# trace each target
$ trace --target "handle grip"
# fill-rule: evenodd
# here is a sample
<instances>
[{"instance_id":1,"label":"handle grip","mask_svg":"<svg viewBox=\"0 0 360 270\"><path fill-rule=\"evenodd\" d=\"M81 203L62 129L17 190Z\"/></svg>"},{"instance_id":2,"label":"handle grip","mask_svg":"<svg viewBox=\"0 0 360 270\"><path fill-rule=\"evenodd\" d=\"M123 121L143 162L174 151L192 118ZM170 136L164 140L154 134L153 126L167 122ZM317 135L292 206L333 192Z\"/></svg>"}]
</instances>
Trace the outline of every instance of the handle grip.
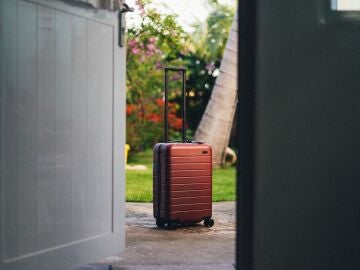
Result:
<instances>
[{"instance_id":1,"label":"handle grip","mask_svg":"<svg viewBox=\"0 0 360 270\"><path fill-rule=\"evenodd\" d=\"M168 128L169 130L168 117L168 73L171 71L181 72L182 74L182 107L181 105L182 111L182 142L186 143L186 70L185 68L165 67L165 75L164 79L165 83L165 100L164 121L164 141L167 142L169 141Z\"/></svg>"}]
</instances>

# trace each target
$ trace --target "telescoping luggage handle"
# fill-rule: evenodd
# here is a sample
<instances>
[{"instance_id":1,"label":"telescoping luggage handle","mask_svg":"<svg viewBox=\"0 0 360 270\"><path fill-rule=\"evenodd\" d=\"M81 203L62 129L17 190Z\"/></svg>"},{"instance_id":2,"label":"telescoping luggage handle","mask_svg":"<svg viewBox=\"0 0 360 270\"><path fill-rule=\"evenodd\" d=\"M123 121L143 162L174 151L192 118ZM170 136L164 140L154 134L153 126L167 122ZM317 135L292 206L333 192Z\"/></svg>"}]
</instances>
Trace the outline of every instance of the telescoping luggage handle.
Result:
<instances>
[{"instance_id":1,"label":"telescoping luggage handle","mask_svg":"<svg viewBox=\"0 0 360 270\"><path fill-rule=\"evenodd\" d=\"M169 71L181 72L182 74L182 107L181 105L182 111L182 142L187 142L186 137L186 69L184 68L169 67L165 67L165 95L164 126L164 140L165 142L169 142L168 128L168 75Z\"/></svg>"}]
</instances>

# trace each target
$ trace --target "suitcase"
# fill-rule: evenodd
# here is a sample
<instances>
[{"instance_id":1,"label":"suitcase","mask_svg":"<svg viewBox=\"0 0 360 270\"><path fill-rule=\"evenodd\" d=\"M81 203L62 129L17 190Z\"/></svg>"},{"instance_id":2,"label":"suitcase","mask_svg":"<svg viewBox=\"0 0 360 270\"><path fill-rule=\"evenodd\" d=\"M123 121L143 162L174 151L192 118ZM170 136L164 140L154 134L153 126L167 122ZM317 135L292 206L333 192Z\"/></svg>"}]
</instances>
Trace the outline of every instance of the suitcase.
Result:
<instances>
[{"instance_id":1,"label":"suitcase","mask_svg":"<svg viewBox=\"0 0 360 270\"><path fill-rule=\"evenodd\" d=\"M164 143L158 143L154 146L153 153L153 211L157 226L169 229L176 229L179 224L199 223L204 220L204 226L211 227L215 224L212 218L212 150L210 145L202 142L196 142L186 139L186 88L185 84L186 70L182 68L165 68L165 105L164 128ZM182 73L182 141L176 142L169 142L168 137L168 73L173 71Z\"/></svg>"}]
</instances>

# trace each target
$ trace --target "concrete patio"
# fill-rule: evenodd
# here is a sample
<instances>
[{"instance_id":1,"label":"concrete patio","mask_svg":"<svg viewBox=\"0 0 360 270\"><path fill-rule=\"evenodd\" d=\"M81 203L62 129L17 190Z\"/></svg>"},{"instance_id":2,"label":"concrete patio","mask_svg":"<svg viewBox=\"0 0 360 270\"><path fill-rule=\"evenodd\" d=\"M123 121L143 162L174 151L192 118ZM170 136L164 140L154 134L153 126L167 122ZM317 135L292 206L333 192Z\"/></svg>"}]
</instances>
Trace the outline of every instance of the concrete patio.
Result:
<instances>
[{"instance_id":1,"label":"concrete patio","mask_svg":"<svg viewBox=\"0 0 360 270\"><path fill-rule=\"evenodd\" d=\"M152 215L152 204L148 203L127 203L126 223L126 251L119 257L113 257L102 261L100 265L92 266L102 270L108 265L112 265L112 269L117 270L137 270L168 269L172 270L189 269L199 270L204 269L222 269L226 270L234 269L235 249L235 202L222 202L213 204L213 217L215 220L215 225L211 228L203 227L202 224L191 226L181 227L174 231L167 231L156 227L154 219Z\"/></svg>"}]
</instances>

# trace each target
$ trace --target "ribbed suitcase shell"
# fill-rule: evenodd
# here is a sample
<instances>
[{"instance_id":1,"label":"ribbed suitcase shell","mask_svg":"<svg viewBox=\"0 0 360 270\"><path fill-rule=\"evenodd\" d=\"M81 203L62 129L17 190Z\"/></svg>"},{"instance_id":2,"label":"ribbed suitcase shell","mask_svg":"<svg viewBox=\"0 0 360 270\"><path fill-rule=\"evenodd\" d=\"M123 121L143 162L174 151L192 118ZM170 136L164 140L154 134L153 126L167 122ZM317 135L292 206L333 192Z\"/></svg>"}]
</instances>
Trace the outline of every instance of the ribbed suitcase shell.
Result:
<instances>
[{"instance_id":1,"label":"ribbed suitcase shell","mask_svg":"<svg viewBox=\"0 0 360 270\"><path fill-rule=\"evenodd\" d=\"M159 143L154 146L153 157L153 197L154 217L163 222L188 223L196 223L212 216L212 154L211 145L200 143Z\"/></svg>"},{"instance_id":2,"label":"ribbed suitcase shell","mask_svg":"<svg viewBox=\"0 0 360 270\"><path fill-rule=\"evenodd\" d=\"M183 223L196 223L204 220L204 225L210 227L214 225L214 221L211 219L212 213L212 151L210 145L198 142L190 142L186 137L186 69L182 68L165 68L165 99L164 122L164 139L165 143L159 143L155 145L153 153L153 210L158 226L165 226L170 229L174 224ZM168 72L182 72L182 143L168 143Z\"/></svg>"}]
</instances>

